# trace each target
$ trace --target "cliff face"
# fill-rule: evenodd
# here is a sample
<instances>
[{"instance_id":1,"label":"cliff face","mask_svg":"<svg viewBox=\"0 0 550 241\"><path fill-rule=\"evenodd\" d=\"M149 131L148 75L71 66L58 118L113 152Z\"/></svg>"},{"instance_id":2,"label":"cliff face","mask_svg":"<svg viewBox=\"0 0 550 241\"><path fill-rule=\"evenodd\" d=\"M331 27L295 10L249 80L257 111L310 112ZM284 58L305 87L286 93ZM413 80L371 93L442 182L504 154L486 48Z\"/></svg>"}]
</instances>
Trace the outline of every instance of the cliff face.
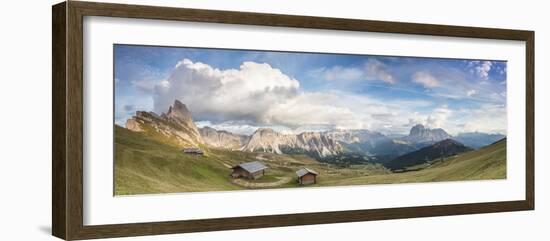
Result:
<instances>
[{"instance_id":1,"label":"cliff face","mask_svg":"<svg viewBox=\"0 0 550 241\"><path fill-rule=\"evenodd\" d=\"M191 113L184 104L177 100L171 105L168 111L160 116L152 112L137 111L135 116L127 120L125 127L131 131L140 132L145 132L156 137L178 145L182 147L196 147L204 142L193 120Z\"/></svg>"},{"instance_id":2,"label":"cliff face","mask_svg":"<svg viewBox=\"0 0 550 241\"><path fill-rule=\"evenodd\" d=\"M447 139L451 137L446 131L440 128L432 129L427 128L420 124L418 124L413 127L412 127L408 136L404 137L404 140L411 142L417 143L422 142L436 142Z\"/></svg>"},{"instance_id":3,"label":"cliff face","mask_svg":"<svg viewBox=\"0 0 550 241\"><path fill-rule=\"evenodd\" d=\"M336 141L325 134L316 132L307 132L296 135L282 134L267 128L260 128L252 135L249 142L240 150L252 152L267 152L280 154L285 153L303 153L312 154L319 157L323 157L331 155L335 155L343 151L342 146Z\"/></svg>"},{"instance_id":4,"label":"cliff face","mask_svg":"<svg viewBox=\"0 0 550 241\"><path fill-rule=\"evenodd\" d=\"M219 130L206 126L207 127L199 128L199 132L202 138L207 145L219 148L232 149L234 150L242 148L248 142L250 138L247 136L234 134L227 131Z\"/></svg>"}]
</instances>

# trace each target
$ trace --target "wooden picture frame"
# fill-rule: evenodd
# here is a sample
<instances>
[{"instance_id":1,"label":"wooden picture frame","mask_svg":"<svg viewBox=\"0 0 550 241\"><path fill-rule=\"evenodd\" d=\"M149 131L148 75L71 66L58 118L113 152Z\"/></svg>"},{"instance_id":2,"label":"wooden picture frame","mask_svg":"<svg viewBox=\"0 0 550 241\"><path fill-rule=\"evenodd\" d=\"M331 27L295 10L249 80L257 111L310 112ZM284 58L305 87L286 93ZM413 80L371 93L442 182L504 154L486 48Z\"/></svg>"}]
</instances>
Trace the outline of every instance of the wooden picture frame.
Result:
<instances>
[{"instance_id":1,"label":"wooden picture frame","mask_svg":"<svg viewBox=\"0 0 550 241\"><path fill-rule=\"evenodd\" d=\"M349 222L438 216L529 210L534 210L534 31L529 31L407 23L316 17L205 10L103 3L68 1L53 6L52 24L53 28L52 55L53 106L52 167L52 232L54 236L69 240L180 233L302 225ZM448 205L424 206L310 213L176 221L88 226L83 224L83 61L83 16L99 16L216 23L340 30L457 37L524 41L526 45L525 53L526 67L526 151L525 162L526 166L525 199L497 202Z\"/></svg>"}]
</instances>

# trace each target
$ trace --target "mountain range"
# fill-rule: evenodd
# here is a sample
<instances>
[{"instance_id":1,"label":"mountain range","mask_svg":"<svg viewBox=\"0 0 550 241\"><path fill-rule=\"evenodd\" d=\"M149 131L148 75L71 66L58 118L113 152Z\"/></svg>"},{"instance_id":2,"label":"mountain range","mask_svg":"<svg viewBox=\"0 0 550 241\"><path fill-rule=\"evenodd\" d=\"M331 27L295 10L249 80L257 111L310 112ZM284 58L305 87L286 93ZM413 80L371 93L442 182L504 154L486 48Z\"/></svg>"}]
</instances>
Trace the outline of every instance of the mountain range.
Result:
<instances>
[{"instance_id":1,"label":"mountain range","mask_svg":"<svg viewBox=\"0 0 550 241\"><path fill-rule=\"evenodd\" d=\"M241 149L245 145L249 142L250 138L249 136L235 134L227 131L221 130L217 130L210 127L206 126L202 128L199 128L199 132L204 142L211 146L219 148L223 148L235 150Z\"/></svg>"},{"instance_id":2,"label":"mountain range","mask_svg":"<svg viewBox=\"0 0 550 241\"><path fill-rule=\"evenodd\" d=\"M196 126L191 113L185 104L176 99L166 112L159 115L153 112L137 111L135 116L127 120L125 127L129 130L136 132L143 132L153 137L180 147L199 147L205 145L210 147L249 152L264 152L280 154L306 154L318 158L324 158L349 153L356 153L374 158L380 162L394 161L397 157L430 147L436 150L449 145L458 150L466 150L465 148L479 148L490 144L505 137L504 135L477 132L460 134L453 137L441 128L431 129L419 124L412 127L408 135L400 137L389 137L379 132L367 130L334 130L319 132L304 132L297 134L284 134L268 128L259 128L250 136L235 134L227 131L215 129L207 126L200 128Z\"/></svg>"},{"instance_id":3,"label":"mountain range","mask_svg":"<svg viewBox=\"0 0 550 241\"><path fill-rule=\"evenodd\" d=\"M492 143L496 142L505 138L507 136L500 134L490 134L478 132L470 132L466 133L461 133L451 138L459 142L463 143L468 146L475 149L478 149Z\"/></svg>"},{"instance_id":4,"label":"mountain range","mask_svg":"<svg viewBox=\"0 0 550 241\"><path fill-rule=\"evenodd\" d=\"M268 128L260 128L251 135L249 142L240 150L252 152L265 152L281 154L299 153L308 154L318 157L325 157L342 153L343 149L339 142L322 132L304 132L297 135L289 134L282 134Z\"/></svg>"}]
</instances>

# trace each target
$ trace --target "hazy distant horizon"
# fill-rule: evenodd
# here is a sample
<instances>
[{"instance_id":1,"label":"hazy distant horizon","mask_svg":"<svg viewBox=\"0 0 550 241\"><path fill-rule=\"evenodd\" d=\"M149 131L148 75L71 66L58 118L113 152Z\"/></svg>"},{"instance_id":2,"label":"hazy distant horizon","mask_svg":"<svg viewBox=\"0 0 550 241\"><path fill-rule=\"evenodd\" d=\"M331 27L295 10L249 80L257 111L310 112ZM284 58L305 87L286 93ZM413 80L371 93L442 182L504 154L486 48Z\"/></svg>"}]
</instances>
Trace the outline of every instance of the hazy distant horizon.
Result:
<instances>
[{"instance_id":1,"label":"hazy distant horizon","mask_svg":"<svg viewBox=\"0 0 550 241\"><path fill-rule=\"evenodd\" d=\"M187 105L199 127L207 126L240 134L249 133L253 130L264 127L283 132L321 131L335 129L365 129L386 134L408 134L411 127L417 124L422 124L429 128L442 128L452 135L468 132L478 132L507 134L506 101L506 61L472 60L332 54L232 50L114 45L115 60L115 123L122 125L138 110L151 111L161 115L176 98Z\"/></svg>"}]
</instances>

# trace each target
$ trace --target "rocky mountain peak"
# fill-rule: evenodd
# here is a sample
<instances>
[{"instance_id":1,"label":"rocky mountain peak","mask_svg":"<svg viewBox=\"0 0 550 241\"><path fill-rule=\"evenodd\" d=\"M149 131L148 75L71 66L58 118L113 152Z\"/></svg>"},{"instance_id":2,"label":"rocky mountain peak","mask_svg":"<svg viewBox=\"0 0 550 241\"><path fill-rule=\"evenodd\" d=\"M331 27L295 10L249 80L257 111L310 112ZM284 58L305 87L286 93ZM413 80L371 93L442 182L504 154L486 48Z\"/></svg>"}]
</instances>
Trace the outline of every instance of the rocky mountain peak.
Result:
<instances>
[{"instance_id":1,"label":"rocky mountain peak","mask_svg":"<svg viewBox=\"0 0 550 241\"><path fill-rule=\"evenodd\" d=\"M209 126L205 126L201 128L198 129L202 132L208 133L212 133L217 132L217 130Z\"/></svg>"},{"instance_id":2,"label":"rocky mountain peak","mask_svg":"<svg viewBox=\"0 0 550 241\"><path fill-rule=\"evenodd\" d=\"M186 122L188 121L192 121L192 117L191 113L188 109L187 106L178 100L175 100L174 104L173 105L169 107L168 111L166 114L167 117L175 119Z\"/></svg>"},{"instance_id":3,"label":"rocky mountain peak","mask_svg":"<svg viewBox=\"0 0 550 241\"><path fill-rule=\"evenodd\" d=\"M175 99L174 105L170 106L167 112L159 116L153 112L137 111L135 115L126 121L126 128L136 132L153 132L155 137L171 142L183 147L196 147L200 144L204 143L198 130L193 120L191 113L187 108L186 105Z\"/></svg>"},{"instance_id":4,"label":"rocky mountain peak","mask_svg":"<svg viewBox=\"0 0 550 241\"><path fill-rule=\"evenodd\" d=\"M421 133L425 132L426 128L425 129L424 125L420 124L417 124L411 128L410 133L409 135L412 136L416 135L420 135Z\"/></svg>"},{"instance_id":5,"label":"rocky mountain peak","mask_svg":"<svg viewBox=\"0 0 550 241\"><path fill-rule=\"evenodd\" d=\"M259 134L279 134L273 130L274 129L268 128L258 128L254 133L254 134L258 133Z\"/></svg>"},{"instance_id":6,"label":"rocky mountain peak","mask_svg":"<svg viewBox=\"0 0 550 241\"><path fill-rule=\"evenodd\" d=\"M416 142L435 142L443 140L451 137L446 131L440 128L430 129L421 124L416 124L418 125L413 126L410 131L409 136L403 138L407 141Z\"/></svg>"}]
</instances>

